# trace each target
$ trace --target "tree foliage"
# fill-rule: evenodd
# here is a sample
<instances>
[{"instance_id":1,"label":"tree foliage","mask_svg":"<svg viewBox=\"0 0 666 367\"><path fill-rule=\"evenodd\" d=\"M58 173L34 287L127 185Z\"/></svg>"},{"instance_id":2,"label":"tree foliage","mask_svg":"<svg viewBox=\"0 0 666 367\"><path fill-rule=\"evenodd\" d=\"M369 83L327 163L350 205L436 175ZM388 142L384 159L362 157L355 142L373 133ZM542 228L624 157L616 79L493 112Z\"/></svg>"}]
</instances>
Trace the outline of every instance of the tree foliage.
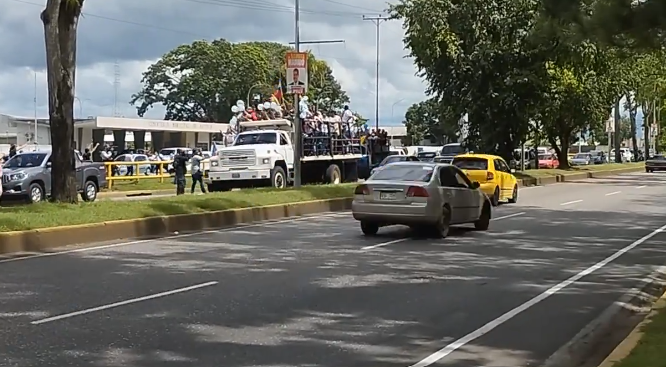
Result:
<instances>
[{"instance_id":1,"label":"tree foliage","mask_svg":"<svg viewBox=\"0 0 666 367\"><path fill-rule=\"evenodd\" d=\"M239 99L251 99L254 94L261 94L266 99L276 90L278 85L282 82L282 91L286 90L285 65L285 55L291 48L278 43L266 42L257 42L232 43L222 39L211 42L197 41L189 45L182 45L169 52L144 72L142 80L143 86L141 90L133 95L130 103L136 105L138 114L142 116L157 104L165 107L165 119L206 122L227 121L232 117L230 109ZM334 77L330 68L325 62L309 55L309 98L324 109L340 108L350 100Z\"/></svg>"},{"instance_id":2,"label":"tree foliage","mask_svg":"<svg viewBox=\"0 0 666 367\"><path fill-rule=\"evenodd\" d=\"M427 138L439 144L443 144L458 140L459 134L459 117L445 105L440 103L435 97L430 99L414 104L407 109L404 122L410 141L416 144L421 141Z\"/></svg>"},{"instance_id":3,"label":"tree foliage","mask_svg":"<svg viewBox=\"0 0 666 367\"><path fill-rule=\"evenodd\" d=\"M404 41L421 75L428 83L428 93L433 99L414 106L406 115L405 124L415 136L429 132L431 120L413 116L426 116L417 108L436 100L438 111L446 111L456 120L467 113L468 119L465 143L476 150L491 152L507 157L523 142L537 145L546 142L558 153L563 169L567 166L566 152L581 134L597 133L604 129L613 105L623 97L631 96L630 103L635 113L638 107L649 108L645 101L654 99L659 89L654 84L665 85L655 75L665 64L663 54L653 49L637 52L628 46L605 43L593 37L585 37L585 28L592 20L583 18L576 7L539 0L403 0L390 8L393 18L402 20L405 31ZM600 9L603 0L577 1L581 7ZM635 125L628 125L635 132Z\"/></svg>"}]
</instances>

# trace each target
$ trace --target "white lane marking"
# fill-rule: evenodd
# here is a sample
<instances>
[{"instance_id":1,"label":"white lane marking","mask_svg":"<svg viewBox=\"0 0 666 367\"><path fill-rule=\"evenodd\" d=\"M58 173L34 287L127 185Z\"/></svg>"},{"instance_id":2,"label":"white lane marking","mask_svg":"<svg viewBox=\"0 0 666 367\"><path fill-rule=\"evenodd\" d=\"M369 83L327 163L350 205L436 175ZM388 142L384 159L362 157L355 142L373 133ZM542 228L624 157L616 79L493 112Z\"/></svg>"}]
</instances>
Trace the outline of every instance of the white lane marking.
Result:
<instances>
[{"instance_id":1,"label":"white lane marking","mask_svg":"<svg viewBox=\"0 0 666 367\"><path fill-rule=\"evenodd\" d=\"M613 192L605 194L605 196L611 196L616 195L621 193L621 191L617 191Z\"/></svg>"},{"instance_id":2,"label":"white lane marking","mask_svg":"<svg viewBox=\"0 0 666 367\"><path fill-rule=\"evenodd\" d=\"M645 185L641 185L643 186L637 186L636 189L642 189L648 187Z\"/></svg>"},{"instance_id":3,"label":"white lane marking","mask_svg":"<svg viewBox=\"0 0 666 367\"><path fill-rule=\"evenodd\" d=\"M414 364L408 367L426 367L431 365L448 356L456 350L473 341L483 336L518 315L583 278L584 277L602 268L618 258L666 229L666 224L616 252L612 255L562 282L550 288L537 296L484 325L480 328L466 335Z\"/></svg>"},{"instance_id":4,"label":"white lane marking","mask_svg":"<svg viewBox=\"0 0 666 367\"><path fill-rule=\"evenodd\" d=\"M101 311L126 305L164 297L180 293L182 293L198 289L215 285L219 283L217 280L208 282L182 288L141 297L105 305L60 315L55 316L31 322L31 324L36 325L47 323L73 317Z\"/></svg>"},{"instance_id":5,"label":"white lane marking","mask_svg":"<svg viewBox=\"0 0 666 367\"><path fill-rule=\"evenodd\" d=\"M562 203L559 205L563 206L579 203L583 201L584 200L573 200L575 201L564 202L566 203Z\"/></svg>"},{"instance_id":6,"label":"white lane marking","mask_svg":"<svg viewBox=\"0 0 666 367\"><path fill-rule=\"evenodd\" d=\"M409 240L413 239L409 237L406 238L398 239L390 241L369 246L367 246L360 249L363 250L370 250L374 249L388 246L394 244L403 242ZM526 214L526 212L518 212L520 213L516 213L498 217L490 219L492 220L490 221L494 221L506 219L519 216Z\"/></svg>"},{"instance_id":7,"label":"white lane marking","mask_svg":"<svg viewBox=\"0 0 666 367\"><path fill-rule=\"evenodd\" d=\"M350 212L341 212L339 213L329 213L312 216L308 216L271 221L267 221L243 225L239 225L222 229L201 231L191 233L175 235L143 240L137 240L125 242L67 250L23 256L14 257L0 260L0 264L10 262L29 260L39 258L57 256L69 254L108 249L112 248L128 246L173 239L184 238L205 234L217 233L221 233L244 229L289 223L314 219L340 216L348 214Z\"/></svg>"}]
</instances>

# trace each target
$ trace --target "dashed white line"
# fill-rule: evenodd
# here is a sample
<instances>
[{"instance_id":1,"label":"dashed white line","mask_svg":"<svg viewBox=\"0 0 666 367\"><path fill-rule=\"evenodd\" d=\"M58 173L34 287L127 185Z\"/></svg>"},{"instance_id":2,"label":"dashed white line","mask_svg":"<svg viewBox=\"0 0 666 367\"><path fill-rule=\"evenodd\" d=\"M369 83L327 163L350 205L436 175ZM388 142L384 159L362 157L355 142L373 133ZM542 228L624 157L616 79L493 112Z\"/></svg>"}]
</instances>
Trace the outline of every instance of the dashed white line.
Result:
<instances>
[{"instance_id":1,"label":"dashed white line","mask_svg":"<svg viewBox=\"0 0 666 367\"><path fill-rule=\"evenodd\" d=\"M562 206L565 206L574 204L582 202L584 200L573 200L575 201L571 201L559 204Z\"/></svg>"},{"instance_id":2,"label":"dashed white line","mask_svg":"<svg viewBox=\"0 0 666 367\"><path fill-rule=\"evenodd\" d=\"M666 224L620 250L612 255L562 282L550 288L537 296L484 325L480 328L466 335L414 364L408 367L427 367L439 361L465 345L487 334L496 328L510 320L516 316L580 280L584 277L604 267L624 254L645 242L656 235L666 230Z\"/></svg>"},{"instance_id":3,"label":"dashed white line","mask_svg":"<svg viewBox=\"0 0 666 367\"><path fill-rule=\"evenodd\" d=\"M319 218L335 217L343 215L348 215L349 212L335 212L316 215L274 220L247 224L243 224L215 230L209 230L169 236L165 236L153 239L139 240L96 246L80 248L23 256L4 259L0 259L0 264L10 262L29 260L39 258L57 256L68 254L85 252L108 249L127 246L143 244L164 240L184 238L205 234L220 233L229 232L249 228L253 228L274 225L290 223L309 220Z\"/></svg>"},{"instance_id":4,"label":"dashed white line","mask_svg":"<svg viewBox=\"0 0 666 367\"><path fill-rule=\"evenodd\" d=\"M641 185L643 186L637 186L636 189L642 189L648 187L645 185Z\"/></svg>"},{"instance_id":5,"label":"dashed white line","mask_svg":"<svg viewBox=\"0 0 666 367\"><path fill-rule=\"evenodd\" d=\"M611 196L616 195L621 193L621 191L617 191L613 192L605 194L605 196Z\"/></svg>"},{"instance_id":6,"label":"dashed white line","mask_svg":"<svg viewBox=\"0 0 666 367\"><path fill-rule=\"evenodd\" d=\"M398 243L404 242L409 240L413 238L411 238L407 237L377 244L368 246L361 248L361 250L370 250L378 248L384 247ZM519 213L515 213L502 216L490 219L492 220L490 221L496 221L515 217L520 216L526 214L526 212L517 212Z\"/></svg>"},{"instance_id":7,"label":"dashed white line","mask_svg":"<svg viewBox=\"0 0 666 367\"><path fill-rule=\"evenodd\" d=\"M182 293L210 286L217 285L217 280L208 282L164 292L127 300L110 304L59 315L31 322L31 324L36 325L47 323L73 317L101 311L126 305L150 300L180 293Z\"/></svg>"}]
</instances>

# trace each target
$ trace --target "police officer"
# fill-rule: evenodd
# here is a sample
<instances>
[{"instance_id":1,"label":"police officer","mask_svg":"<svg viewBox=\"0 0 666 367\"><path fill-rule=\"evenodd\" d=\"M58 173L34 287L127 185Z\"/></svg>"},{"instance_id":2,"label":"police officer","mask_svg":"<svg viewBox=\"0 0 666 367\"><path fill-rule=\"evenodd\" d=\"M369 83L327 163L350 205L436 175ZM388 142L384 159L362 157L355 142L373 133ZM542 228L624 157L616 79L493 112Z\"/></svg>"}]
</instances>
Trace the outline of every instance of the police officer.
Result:
<instances>
[{"instance_id":1,"label":"police officer","mask_svg":"<svg viewBox=\"0 0 666 367\"><path fill-rule=\"evenodd\" d=\"M173 164L175 172L175 176L177 189L176 195L181 195L185 193L186 180L185 176L186 172L186 166L188 159L184 151L179 149L174 159Z\"/></svg>"}]
</instances>

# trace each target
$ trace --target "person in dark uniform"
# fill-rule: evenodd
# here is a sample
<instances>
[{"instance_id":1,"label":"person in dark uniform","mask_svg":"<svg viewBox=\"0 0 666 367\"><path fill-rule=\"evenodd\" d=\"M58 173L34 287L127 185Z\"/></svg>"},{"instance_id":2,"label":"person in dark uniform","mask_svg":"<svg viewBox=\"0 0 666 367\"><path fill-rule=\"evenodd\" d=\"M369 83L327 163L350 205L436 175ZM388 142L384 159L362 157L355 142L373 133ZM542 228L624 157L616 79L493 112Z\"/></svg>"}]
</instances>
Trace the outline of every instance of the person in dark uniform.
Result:
<instances>
[{"instance_id":1,"label":"person in dark uniform","mask_svg":"<svg viewBox=\"0 0 666 367\"><path fill-rule=\"evenodd\" d=\"M186 173L186 166L188 158L183 150L178 150L173 162L175 173L176 184L177 190L176 194L181 195L185 193L186 181L185 175Z\"/></svg>"}]
</instances>

